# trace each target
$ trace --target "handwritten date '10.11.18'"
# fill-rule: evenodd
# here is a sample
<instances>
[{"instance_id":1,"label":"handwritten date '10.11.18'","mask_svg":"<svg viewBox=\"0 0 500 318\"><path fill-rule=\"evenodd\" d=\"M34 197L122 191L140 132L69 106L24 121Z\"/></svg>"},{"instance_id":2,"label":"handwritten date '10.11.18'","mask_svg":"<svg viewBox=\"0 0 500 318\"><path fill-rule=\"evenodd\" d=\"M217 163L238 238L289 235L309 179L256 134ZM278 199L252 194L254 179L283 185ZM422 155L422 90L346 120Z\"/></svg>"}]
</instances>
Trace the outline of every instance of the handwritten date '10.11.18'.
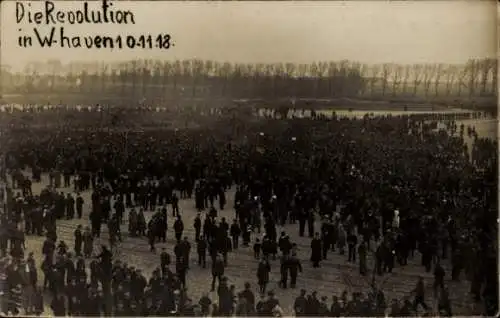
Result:
<instances>
[{"instance_id":1,"label":"handwritten date '10.11.18'","mask_svg":"<svg viewBox=\"0 0 500 318\"><path fill-rule=\"evenodd\" d=\"M170 34L166 33L133 35L118 35L114 36L102 35L86 35L76 34L70 35L65 32L64 27L52 27L49 32L42 32L36 28L33 29L33 36L27 35L19 36L17 44L21 47L31 47L35 46L44 47L80 48L99 49L132 49L167 50L173 48L175 45Z\"/></svg>"}]
</instances>

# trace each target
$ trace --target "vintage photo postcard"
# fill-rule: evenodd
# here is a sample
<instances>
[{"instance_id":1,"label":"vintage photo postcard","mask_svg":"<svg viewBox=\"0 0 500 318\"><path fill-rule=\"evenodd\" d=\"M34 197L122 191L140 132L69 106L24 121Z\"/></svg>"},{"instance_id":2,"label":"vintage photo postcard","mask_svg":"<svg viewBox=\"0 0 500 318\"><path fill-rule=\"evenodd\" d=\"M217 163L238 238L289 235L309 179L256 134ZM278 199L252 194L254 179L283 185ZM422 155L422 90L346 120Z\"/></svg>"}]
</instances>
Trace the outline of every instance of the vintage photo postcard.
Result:
<instances>
[{"instance_id":1,"label":"vintage photo postcard","mask_svg":"<svg viewBox=\"0 0 500 318\"><path fill-rule=\"evenodd\" d=\"M497 129L498 60L497 5L494 1L116 1L11 1L1 1L0 103L0 314L22 316L329 316L431 317L446 316L494 316L498 309L498 162Z\"/></svg>"}]
</instances>

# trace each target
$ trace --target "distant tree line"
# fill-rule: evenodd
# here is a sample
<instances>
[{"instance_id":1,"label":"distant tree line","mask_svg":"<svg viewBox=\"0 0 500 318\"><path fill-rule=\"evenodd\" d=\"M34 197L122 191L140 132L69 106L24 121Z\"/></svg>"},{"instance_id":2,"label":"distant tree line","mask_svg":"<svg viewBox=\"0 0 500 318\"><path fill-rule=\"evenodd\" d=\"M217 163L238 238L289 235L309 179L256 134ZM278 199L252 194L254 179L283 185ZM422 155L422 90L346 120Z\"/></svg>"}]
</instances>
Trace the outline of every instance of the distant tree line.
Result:
<instances>
[{"instance_id":1,"label":"distant tree line","mask_svg":"<svg viewBox=\"0 0 500 318\"><path fill-rule=\"evenodd\" d=\"M216 97L238 99L257 99L310 98L326 99L342 97L381 98L401 97L410 98L414 97L429 98L433 97L467 99L478 97L495 97L497 90L497 59L471 59L465 65L445 64L418 64L410 65L388 64L370 65L345 60L337 62L317 62L309 64L278 63L266 64L222 63L195 59L180 61L137 60L117 63L105 63L101 62L85 63L75 62L64 65L56 60L28 64L22 72L11 72L7 65L1 68L2 94L17 93L86 94L97 96L119 96L126 99L149 101L162 101L183 98L195 98Z\"/></svg>"}]
</instances>

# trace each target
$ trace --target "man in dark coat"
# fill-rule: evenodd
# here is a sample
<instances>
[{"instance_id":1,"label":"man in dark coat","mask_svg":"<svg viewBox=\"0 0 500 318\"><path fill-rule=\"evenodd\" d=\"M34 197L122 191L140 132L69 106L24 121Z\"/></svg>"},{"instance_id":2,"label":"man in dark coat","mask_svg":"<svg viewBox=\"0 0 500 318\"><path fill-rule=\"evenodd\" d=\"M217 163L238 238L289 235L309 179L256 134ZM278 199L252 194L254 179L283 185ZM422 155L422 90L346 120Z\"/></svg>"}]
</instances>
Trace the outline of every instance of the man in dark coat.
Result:
<instances>
[{"instance_id":1,"label":"man in dark coat","mask_svg":"<svg viewBox=\"0 0 500 318\"><path fill-rule=\"evenodd\" d=\"M62 316L62 317L66 316L66 304L64 296L61 294L53 298L53 299L51 303L51 308L53 311L53 315L57 317Z\"/></svg>"},{"instance_id":2,"label":"man in dark coat","mask_svg":"<svg viewBox=\"0 0 500 318\"><path fill-rule=\"evenodd\" d=\"M195 239L198 240L200 238L202 223L200 216L200 213L198 213L194 221L194 224L193 224L195 231Z\"/></svg>"},{"instance_id":3,"label":"man in dark coat","mask_svg":"<svg viewBox=\"0 0 500 318\"><path fill-rule=\"evenodd\" d=\"M100 214L101 209L99 204L97 204L95 209L92 210L89 216L89 217L91 221L91 225L92 233L94 237L100 237L101 228L102 218Z\"/></svg>"},{"instance_id":4,"label":"man in dark coat","mask_svg":"<svg viewBox=\"0 0 500 318\"><path fill-rule=\"evenodd\" d=\"M188 240L188 239L187 235L182 242L182 249L183 253L182 258L183 256L183 261L187 269L189 269L189 262L191 247L191 245Z\"/></svg>"},{"instance_id":5,"label":"man in dark coat","mask_svg":"<svg viewBox=\"0 0 500 318\"><path fill-rule=\"evenodd\" d=\"M216 256L215 260L212 264L212 282L211 287L212 285L211 291L215 291L215 282L217 279L220 286L222 276L224 275L224 270L225 268L224 263L220 256Z\"/></svg>"},{"instance_id":6,"label":"man in dark coat","mask_svg":"<svg viewBox=\"0 0 500 318\"><path fill-rule=\"evenodd\" d=\"M46 260L47 259L52 259L56 248L55 243L52 239L48 238L44 241L42 248L42 252L44 255Z\"/></svg>"},{"instance_id":7,"label":"man in dark coat","mask_svg":"<svg viewBox=\"0 0 500 318\"><path fill-rule=\"evenodd\" d=\"M255 310L255 296L253 292L251 291L250 286L251 286L249 282L245 282L244 286L244 290L238 294L246 300L247 309L248 308L249 309L249 313L252 314Z\"/></svg>"},{"instance_id":8,"label":"man in dark coat","mask_svg":"<svg viewBox=\"0 0 500 318\"><path fill-rule=\"evenodd\" d=\"M177 218L174 224L173 228L174 226L175 237L177 241L179 241L181 240L184 228L184 225L182 220L179 214L177 214Z\"/></svg>"},{"instance_id":9,"label":"man in dark coat","mask_svg":"<svg viewBox=\"0 0 500 318\"><path fill-rule=\"evenodd\" d=\"M81 256L83 240L82 225L78 225L77 228L74 233L74 245L76 256Z\"/></svg>"},{"instance_id":10,"label":"man in dark coat","mask_svg":"<svg viewBox=\"0 0 500 318\"><path fill-rule=\"evenodd\" d=\"M330 248L331 243L330 238L331 236L329 232L330 231L330 227L328 221L324 220L321 226L321 236L323 244L322 247L322 258L326 260L327 258L327 253Z\"/></svg>"},{"instance_id":11,"label":"man in dark coat","mask_svg":"<svg viewBox=\"0 0 500 318\"><path fill-rule=\"evenodd\" d=\"M152 219L148 224L148 229L147 233L149 246L149 250L154 253L156 251L155 244L156 236L155 225Z\"/></svg>"},{"instance_id":12,"label":"man in dark coat","mask_svg":"<svg viewBox=\"0 0 500 318\"><path fill-rule=\"evenodd\" d=\"M106 246L102 245L102 250L100 254L99 253L98 258L100 261L100 265L102 270L103 276L104 277L106 277L111 278L112 260L112 254L108 249Z\"/></svg>"},{"instance_id":13,"label":"man in dark coat","mask_svg":"<svg viewBox=\"0 0 500 318\"><path fill-rule=\"evenodd\" d=\"M269 280L269 274L271 270L270 264L269 264L268 260L264 258L259 262L257 272L258 283L260 290L261 293L265 293L267 284L268 284Z\"/></svg>"},{"instance_id":14,"label":"man in dark coat","mask_svg":"<svg viewBox=\"0 0 500 318\"><path fill-rule=\"evenodd\" d=\"M320 302L317 298L317 293L318 292L314 291L312 293L307 299L306 311L307 315L316 316L318 316L320 307Z\"/></svg>"},{"instance_id":15,"label":"man in dark coat","mask_svg":"<svg viewBox=\"0 0 500 318\"><path fill-rule=\"evenodd\" d=\"M348 262L356 262L356 253L357 237L354 233L350 233L347 235L348 253Z\"/></svg>"},{"instance_id":16,"label":"man in dark coat","mask_svg":"<svg viewBox=\"0 0 500 318\"><path fill-rule=\"evenodd\" d=\"M232 245L233 249L238 249L239 242L239 238L241 234L241 229L236 218L235 220L234 218L233 223L230 228L230 233L232 240Z\"/></svg>"},{"instance_id":17,"label":"man in dark coat","mask_svg":"<svg viewBox=\"0 0 500 318\"><path fill-rule=\"evenodd\" d=\"M204 267L202 268L206 268L206 257L207 245L206 241L201 235L197 241L197 247L198 261L198 265Z\"/></svg>"},{"instance_id":18,"label":"man in dark coat","mask_svg":"<svg viewBox=\"0 0 500 318\"><path fill-rule=\"evenodd\" d=\"M69 219L73 219L75 214L75 200L70 193L68 193L65 201L66 211L66 218Z\"/></svg>"},{"instance_id":19,"label":"man in dark coat","mask_svg":"<svg viewBox=\"0 0 500 318\"><path fill-rule=\"evenodd\" d=\"M227 285L227 278L223 277L219 283L218 289L217 291L219 299L219 314L222 316L230 316L231 313L233 308L233 296L228 286Z\"/></svg>"},{"instance_id":20,"label":"man in dark coat","mask_svg":"<svg viewBox=\"0 0 500 318\"><path fill-rule=\"evenodd\" d=\"M125 212L125 206L123 201L123 197L120 195L114 204L114 207L115 211L119 224L122 224L124 212Z\"/></svg>"},{"instance_id":21,"label":"man in dark coat","mask_svg":"<svg viewBox=\"0 0 500 318\"><path fill-rule=\"evenodd\" d=\"M300 295L295 299L294 304L294 308L295 316L297 317L304 316L306 315L307 305L306 290L302 289L300 292Z\"/></svg>"},{"instance_id":22,"label":"man in dark coat","mask_svg":"<svg viewBox=\"0 0 500 318\"><path fill-rule=\"evenodd\" d=\"M160 255L160 261L162 276L165 277L167 272L167 269L170 264L171 260L170 259L170 255L167 253L166 248L162 248L162 251Z\"/></svg>"},{"instance_id":23,"label":"man in dark coat","mask_svg":"<svg viewBox=\"0 0 500 318\"><path fill-rule=\"evenodd\" d=\"M84 200L80 194L79 192L76 199L76 210L77 216L80 220L82 218L83 210L83 208Z\"/></svg>"},{"instance_id":24,"label":"man in dark coat","mask_svg":"<svg viewBox=\"0 0 500 318\"><path fill-rule=\"evenodd\" d=\"M181 258L176 260L176 274L182 286L182 288L186 288L186 276L188 268L187 267L186 261L182 256Z\"/></svg>"},{"instance_id":25,"label":"man in dark coat","mask_svg":"<svg viewBox=\"0 0 500 318\"><path fill-rule=\"evenodd\" d=\"M302 266L300 260L296 257L296 253L294 251L291 256L287 261L288 265L287 267L290 272L290 285L291 289L296 287L296 282L299 271L301 274L302 270Z\"/></svg>"},{"instance_id":26,"label":"man in dark coat","mask_svg":"<svg viewBox=\"0 0 500 318\"><path fill-rule=\"evenodd\" d=\"M305 228L307 217L307 213L303 208L303 207L299 205L296 207L298 210L298 214L297 212L299 223L299 236L303 237L304 236ZM298 199L300 196L297 198L296 196L296 201L301 199ZM300 200L299 203L300 204L301 204Z\"/></svg>"},{"instance_id":27,"label":"man in dark coat","mask_svg":"<svg viewBox=\"0 0 500 318\"><path fill-rule=\"evenodd\" d=\"M289 259L288 255L283 255L281 256L280 265L280 274L281 278L280 283L281 288L286 289L287 287L288 277L288 273Z\"/></svg>"},{"instance_id":28,"label":"man in dark coat","mask_svg":"<svg viewBox=\"0 0 500 318\"><path fill-rule=\"evenodd\" d=\"M321 260L322 248L322 243L320 238L319 233L316 232L314 237L311 242L311 257L310 259L313 264L313 268L317 268L320 266L319 264Z\"/></svg>"},{"instance_id":29,"label":"man in dark coat","mask_svg":"<svg viewBox=\"0 0 500 318\"><path fill-rule=\"evenodd\" d=\"M292 244L290 241L289 236L282 232L282 234L278 242L278 244L279 248L283 255L289 255L290 252L292 248Z\"/></svg>"},{"instance_id":30,"label":"man in dark coat","mask_svg":"<svg viewBox=\"0 0 500 318\"><path fill-rule=\"evenodd\" d=\"M428 308L428 307L426 303L425 302L425 289L424 282L422 277L419 277L416 287L413 291L415 295L414 301L413 304L413 310L417 312L418 308L420 304L426 312Z\"/></svg>"},{"instance_id":31,"label":"man in dark coat","mask_svg":"<svg viewBox=\"0 0 500 318\"><path fill-rule=\"evenodd\" d=\"M359 245L358 249L359 257L359 270L361 275L366 275L367 271L367 247L365 242L363 242Z\"/></svg>"}]
</instances>

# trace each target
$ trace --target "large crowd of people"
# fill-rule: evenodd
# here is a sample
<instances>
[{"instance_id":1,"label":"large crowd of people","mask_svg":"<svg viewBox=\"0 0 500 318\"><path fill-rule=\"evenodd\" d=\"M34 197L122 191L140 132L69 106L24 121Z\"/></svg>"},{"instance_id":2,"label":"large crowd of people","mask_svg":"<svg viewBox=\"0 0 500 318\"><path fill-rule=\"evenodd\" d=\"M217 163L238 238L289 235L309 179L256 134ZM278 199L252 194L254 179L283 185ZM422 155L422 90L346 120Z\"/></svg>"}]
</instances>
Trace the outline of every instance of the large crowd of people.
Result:
<instances>
[{"instance_id":1,"label":"large crowd of people","mask_svg":"<svg viewBox=\"0 0 500 318\"><path fill-rule=\"evenodd\" d=\"M106 315L127 316L160 316L177 315L200 316L276 316L285 315L273 290L268 290L270 263L278 258L282 288L296 287L297 277L307 264L300 264L295 244L285 232L277 233L277 225L297 223L300 236L308 235L311 239L310 258L314 269L334 250L347 253L349 262L358 263L360 275L369 275L366 262L368 251L374 250L376 275L389 274L397 263L403 267L417 250L422 255L422 270L434 273L434 288L440 314L452 316L452 309L441 263L450 262L453 281L463 276L470 281L470 291L475 301L483 303L484 314L495 313L497 308L497 167L498 153L496 141L479 137L473 128L448 121L444 130L435 130L437 124L422 116L390 116L356 119L316 115L309 118L268 118L238 126L237 137L219 133L216 129L123 131L68 129L16 129L3 134L1 142L4 154L5 202L1 217L2 230L0 238L2 286L2 312L8 313L42 314L48 298L53 315L92 316ZM295 316L407 316L433 312L425 300L423 282L418 280L412 299L386 301L383 290L374 285L364 294L322 296L301 289L293 307ZM128 235L147 237L151 251L156 251L155 242L165 241L168 229L173 229L176 242L173 256L161 250L157 269L150 275L113 257L120 241L129 239L121 232L126 218ZM255 258L259 259L256 285L234 286L229 284L225 272L228 254L240 244L252 245ZM210 268L212 291L217 290L218 300L207 295L195 300L190 298L186 281L191 249L196 250L199 266ZM91 191L90 214L87 226L76 228L73 246L58 240L57 220L82 218L83 199L80 193ZM199 213L195 222L195 241L184 236L185 225L178 204L180 199L192 200ZM33 235L46 237L42 251L26 251L23 243ZM32 184L40 181L42 174L49 175L50 185L38 193L33 193ZM109 231L109 245L94 246L105 225ZM217 216L222 209L235 209L235 222ZM235 188L234 206L226 206L229 188ZM73 187L76 196L60 194L58 188ZM43 253L43 263L37 264L32 252ZM144 211L154 212L150 221L146 221ZM319 217L322 221L319 230L313 224ZM468 138L473 139L472 148L464 141Z\"/></svg>"}]
</instances>

